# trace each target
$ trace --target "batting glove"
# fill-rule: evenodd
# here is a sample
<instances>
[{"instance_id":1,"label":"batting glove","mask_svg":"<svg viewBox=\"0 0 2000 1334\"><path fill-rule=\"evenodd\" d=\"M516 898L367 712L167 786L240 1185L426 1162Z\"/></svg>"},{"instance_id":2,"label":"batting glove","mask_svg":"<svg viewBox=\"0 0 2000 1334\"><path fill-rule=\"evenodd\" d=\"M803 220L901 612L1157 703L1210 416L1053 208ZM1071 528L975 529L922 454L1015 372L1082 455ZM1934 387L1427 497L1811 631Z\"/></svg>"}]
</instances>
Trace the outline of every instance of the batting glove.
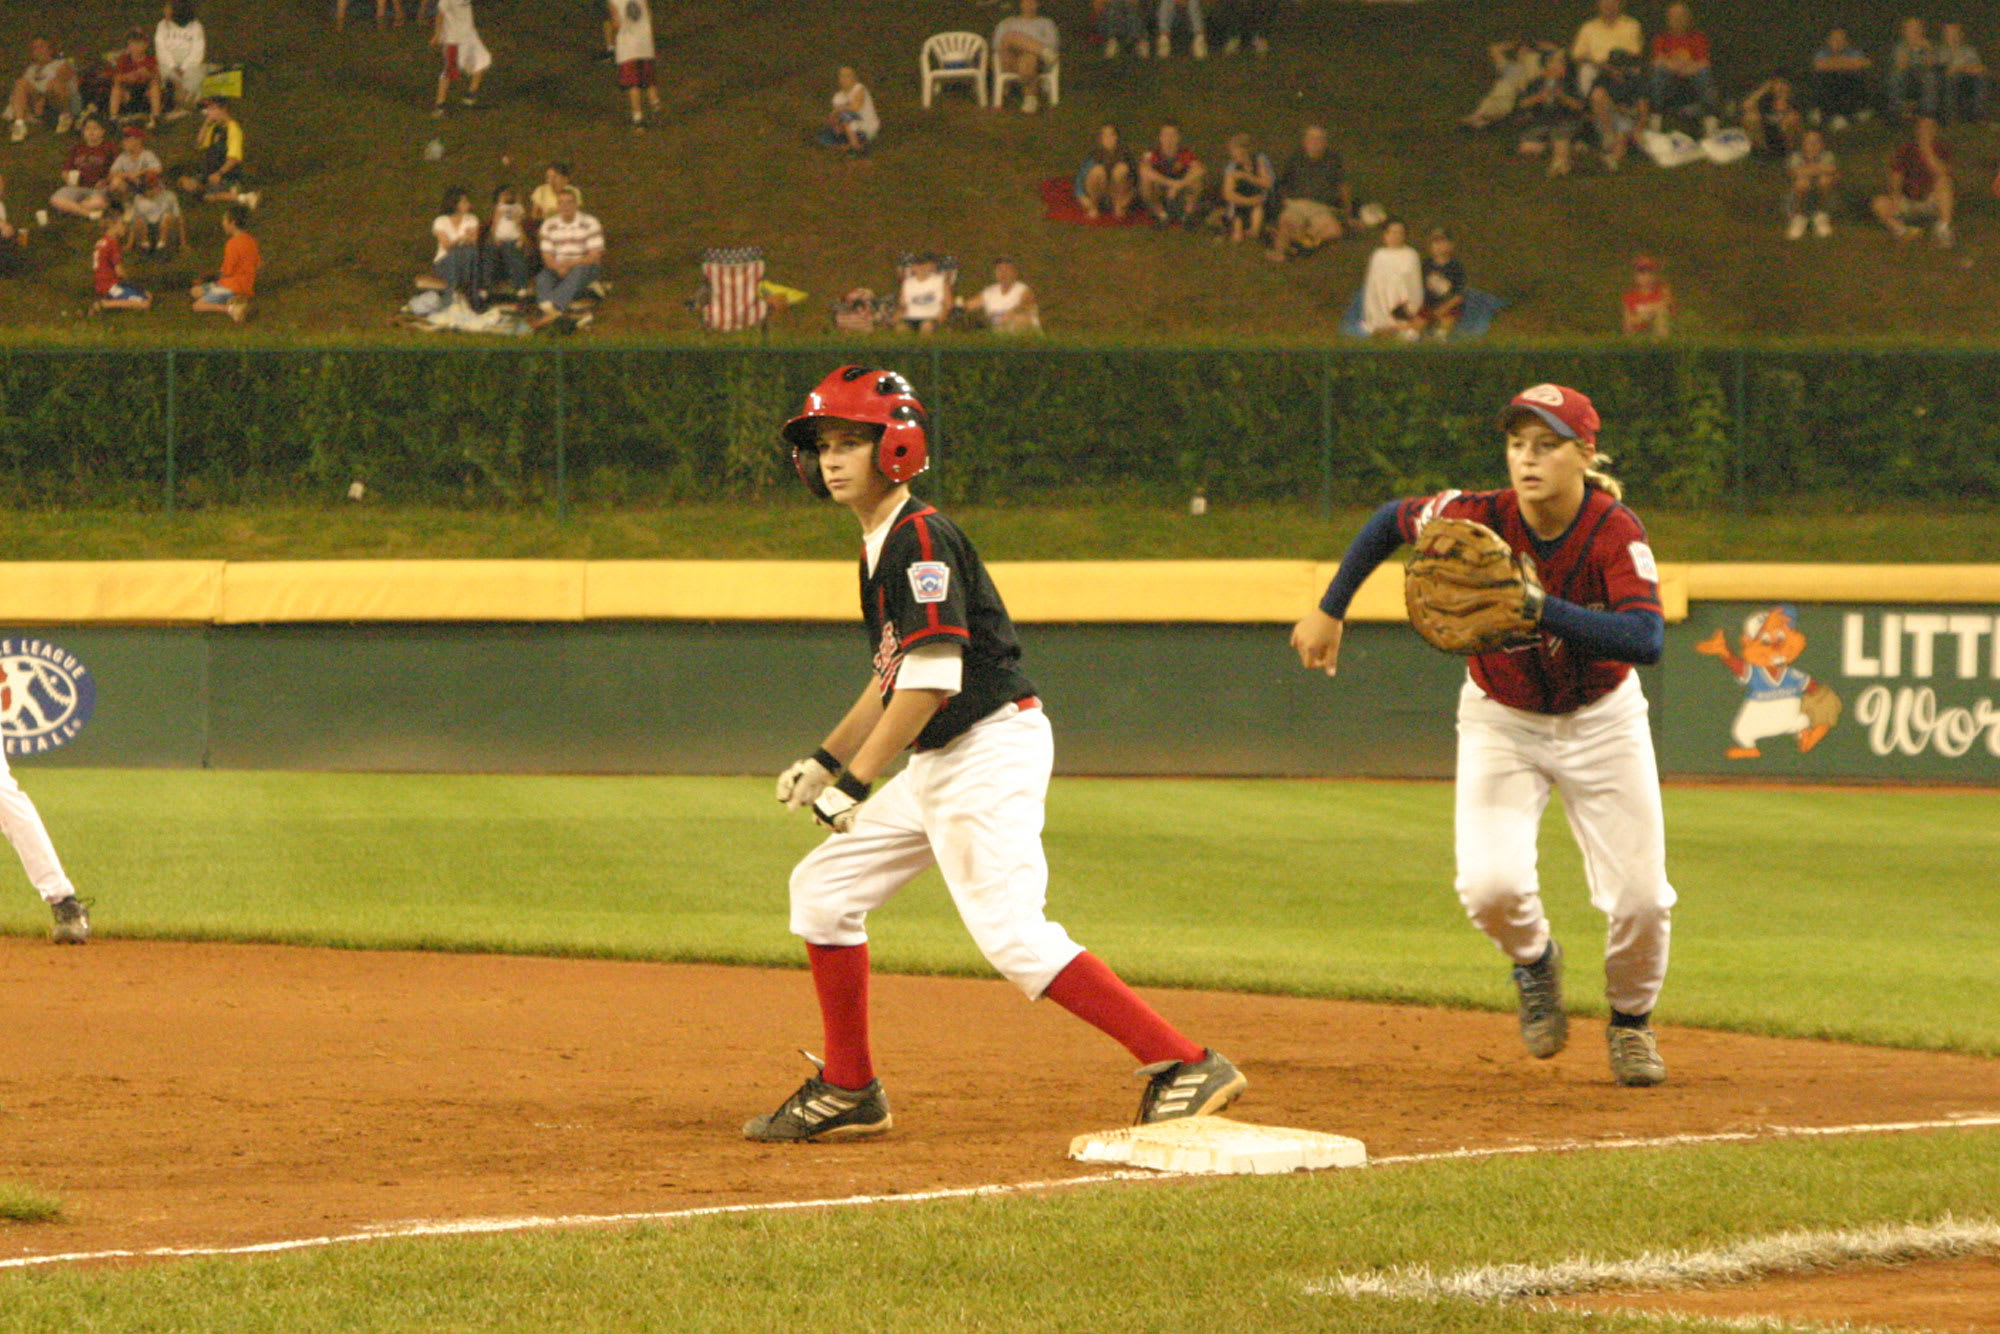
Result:
<instances>
[{"instance_id":1,"label":"batting glove","mask_svg":"<svg viewBox=\"0 0 2000 1334\"><path fill-rule=\"evenodd\" d=\"M813 813L817 819L837 833L848 833L857 819L860 806L869 794L870 785L855 778L851 774L840 778L813 803Z\"/></svg>"},{"instance_id":2,"label":"batting glove","mask_svg":"<svg viewBox=\"0 0 2000 1334\"><path fill-rule=\"evenodd\" d=\"M839 761L821 748L808 758L797 761L779 775L776 782L776 799L790 810L796 811L812 804L833 781L842 767Z\"/></svg>"}]
</instances>

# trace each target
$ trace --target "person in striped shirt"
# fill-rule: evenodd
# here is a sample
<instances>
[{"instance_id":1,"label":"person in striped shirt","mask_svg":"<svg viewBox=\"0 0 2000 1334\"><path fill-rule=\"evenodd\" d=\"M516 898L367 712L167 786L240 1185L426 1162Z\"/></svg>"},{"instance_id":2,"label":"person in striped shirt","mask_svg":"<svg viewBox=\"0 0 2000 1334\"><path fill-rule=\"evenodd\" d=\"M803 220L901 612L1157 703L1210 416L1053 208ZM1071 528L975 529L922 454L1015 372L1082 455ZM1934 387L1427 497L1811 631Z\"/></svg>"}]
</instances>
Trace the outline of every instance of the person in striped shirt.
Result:
<instances>
[{"instance_id":1,"label":"person in striped shirt","mask_svg":"<svg viewBox=\"0 0 2000 1334\"><path fill-rule=\"evenodd\" d=\"M603 228L595 217L579 210L577 190L564 185L558 192L558 212L542 222L539 231L539 245L543 266L535 281L540 315L533 323L537 329L564 317L577 297L598 278L604 250ZM588 322L587 316L576 321L580 325Z\"/></svg>"}]
</instances>

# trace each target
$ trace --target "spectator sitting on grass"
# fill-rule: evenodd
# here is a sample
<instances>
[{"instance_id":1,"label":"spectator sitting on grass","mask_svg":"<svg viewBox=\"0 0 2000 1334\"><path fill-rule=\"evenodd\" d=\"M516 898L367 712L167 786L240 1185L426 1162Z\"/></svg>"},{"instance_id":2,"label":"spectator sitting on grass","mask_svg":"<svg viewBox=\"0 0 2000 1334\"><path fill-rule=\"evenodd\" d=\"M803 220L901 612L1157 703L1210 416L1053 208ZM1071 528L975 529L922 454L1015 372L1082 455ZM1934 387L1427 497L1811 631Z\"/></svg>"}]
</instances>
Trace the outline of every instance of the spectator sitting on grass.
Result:
<instances>
[{"instance_id":1,"label":"spectator sitting on grass","mask_svg":"<svg viewBox=\"0 0 2000 1334\"><path fill-rule=\"evenodd\" d=\"M262 254L255 238L248 230L249 209L242 204L231 204L223 212L222 223L226 238L220 275L213 279L198 283L190 291L194 299L192 310L196 312L224 314L238 324L248 317Z\"/></svg>"},{"instance_id":2,"label":"spectator sitting on grass","mask_svg":"<svg viewBox=\"0 0 2000 1334\"><path fill-rule=\"evenodd\" d=\"M106 140L104 124L93 117L83 122L81 139L66 153L63 168L64 184L49 198L50 207L58 212L95 221L109 208L111 202L106 187L112 165L119 152Z\"/></svg>"},{"instance_id":3,"label":"spectator sitting on grass","mask_svg":"<svg viewBox=\"0 0 2000 1334\"><path fill-rule=\"evenodd\" d=\"M1213 29L1222 36L1224 54L1236 55L1246 40L1256 55L1263 56L1269 52L1268 30L1278 7L1278 0L1216 0Z\"/></svg>"},{"instance_id":4,"label":"spectator sitting on grass","mask_svg":"<svg viewBox=\"0 0 2000 1334\"><path fill-rule=\"evenodd\" d=\"M486 233L487 257L481 280L481 288L490 292L501 291L516 297L524 297L530 289L531 265L525 246L523 223L525 211L513 186L503 185L494 191L492 210Z\"/></svg>"},{"instance_id":5,"label":"spectator sitting on grass","mask_svg":"<svg viewBox=\"0 0 2000 1334\"><path fill-rule=\"evenodd\" d=\"M1938 58L1940 84L1939 99L1944 118L1972 122L1982 121L1986 116L1987 73L1977 49L1965 41L1963 24L1955 22L1942 24Z\"/></svg>"},{"instance_id":6,"label":"spectator sitting on grass","mask_svg":"<svg viewBox=\"0 0 2000 1334\"><path fill-rule=\"evenodd\" d=\"M1341 156L1330 148L1326 130L1315 123L1302 129L1300 148L1290 155L1277 176L1275 191L1282 202L1266 258L1280 263L1298 254L1309 253L1342 236L1344 220L1353 217L1352 185L1346 180Z\"/></svg>"},{"instance_id":7,"label":"spectator sitting on grass","mask_svg":"<svg viewBox=\"0 0 2000 1334\"><path fill-rule=\"evenodd\" d=\"M1093 0L1093 15L1098 30L1105 38L1104 57L1115 60L1125 49L1142 58L1150 54L1148 33L1140 9L1140 0Z\"/></svg>"},{"instance_id":8,"label":"spectator sitting on grass","mask_svg":"<svg viewBox=\"0 0 2000 1334\"><path fill-rule=\"evenodd\" d=\"M1713 134L1717 124L1718 101L1713 81L1708 37L1694 29L1692 10L1686 3L1672 3L1665 9L1666 29L1653 38L1649 95L1652 112L1662 115L1683 112L1690 108L1702 118L1705 131Z\"/></svg>"},{"instance_id":9,"label":"spectator sitting on grass","mask_svg":"<svg viewBox=\"0 0 2000 1334\"><path fill-rule=\"evenodd\" d=\"M1370 256L1363 284L1362 328L1371 335L1393 334L1413 340L1421 334L1417 320L1425 299L1422 260L1417 251L1408 244L1406 224L1391 217L1383 225L1379 247Z\"/></svg>"},{"instance_id":10,"label":"spectator sitting on grass","mask_svg":"<svg viewBox=\"0 0 2000 1334\"><path fill-rule=\"evenodd\" d=\"M1866 52L1852 45L1845 28L1830 29L1825 42L1813 56L1811 81L1814 105L1825 119L1826 128L1837 132L1846 130L1853 119L1866 119L1873 114L1868 105L1869 74L1874 62Z\"/></svg>"},{"instance_id":11,"label":"spectator sitting on grass","mask_svg":"<svg viewBox=\"0 0 2000 1334\"><path fill-rule=\"evenodd\" d=\"M538 225L545 219L555 216L560 210L560 193L566 189L575 192L580 208L583 197L581 189L572 182L571 164L566 161L555 161L546 168L543 183L535 187L530 196L528 216L531 223Z\"/></svg>"},{"instance_id":12,"label":"spectator sitting on grass","mask_svg":"<svg viewBox=\"0 0 2000 1334\"><path fill-rule=\"evenodd\" d=\"M1892 48L1887 88L1891 114L1899 116L1935 116L1938 110L1938 52L1928 35L1925 19L1911 15L1900 22L1898 40Z\"/></svg>"},{"instance_id":13,"label":"spectator sitting on grass","mask_svg":"<svg viewBox=\"0 0 2000 1334\"><path fill-rule=\"evenodd\" d=\"M247 208L254 208L259 200L256 193L243 188L247 179L244 160L245 140L243 128L234 116L228 99L211 96L202 101L203 122L195 140L198 160L195 166L183 169L180 183L181 189L207 202L228 205L242 204Z\"/></svg>"},{"instance_id":14,"label":"spectator sitting on grass","mask_svg":"<svg viewBox=\"0 0 2000 1334\"><path fill-rule=\"evenodd\" d=\"M1191 222L1206 179L1206 168L1182 142L1179 125L1167 121L1161 126L1155 146L1140 160L1139 187L1141 199L1159 226Z\"/></svg>"},{"instance_id":15,"label":"spectator sitting on grass","mask_svg":"<svg viewBox=\"0 0 2000 1334\"><path fill-rule=\"evenodd\" d=\"M565 316L578 297L598 278L605 248L604 233L597 219L579 209L579 195L574 187L565 186L558 190L558 211L540 226L539 245L543 266L534 283L541 316L530 323L536 328L544 327Z\"/></svg>"},{"instance_id":16,"label":"spectator sitting on grass","mask_svg":"<svg viewBox=\"0 0 2000 1334\"><path fill-rule=\"evenodd\" d=\"M1207 57L1207 27L1202 0L1159 0L1155 18L1155 55L1161 58L1170 57L1172 49L1172 34L1177 14L1185 14L1191 38L1191 54L1196 61Z\"/></svg>"},{"instance_id":17,"label":"spectator sitting on grass","mask_svg":"<svg viewBox=\"0 0 2000 1334\"><path fill-rule=\"evenodd\" d=\"M1245 238L1260 239L1265 231L1267 202L1275 184L1275 172L1266 154L1254 151L1251 136L1246 133L1238 133L1228 140L1229 161L1225 165L1222 180L1222 197L1227 213L1232 243L1241 243Z\"/></svg>"},{"instance_id":18,"label":"spectator sitting on grass","mask_svg":"<svg viewBox=\"0 0 2000 1334\"><path fill-rule=\"evenodd\" d=\"M1784 199L1784 209L1787 219L1787 239L1796 241L1804 236L1809 224L1817 236L1824 238L1832 235L1831 212L1836 202L1835 188L1839 179L1835 155L1827 149L1822 131L1808 130L1802 134L1800 147L1790 155L1787 165L1790 184Z\"/></svg>"},{"instance_id":19,"label":"spectator sitting on grass","mask_svg":"<svg viewBox=\"0 0 2000 1334\"><path fill-rule=\"evenodd\" d=\"M25 230L14 227L8 219L5 202L6 181L4 175L0 175L0 245L12 246L25 244L27 237ZM8 253L0 250L0 254Z\"/></svg>"},{"instance_id":20,"label":"spectator sitting on grass","mask_svg":"<svg viewBox=\"0 0 2000 1334\"><path fill-rule=\"evenodd\" d=\"M1060 38L1055 22L1039 14L1039 0L1020 0L1019 14L1002 19L995 30L990 48L998 67L1017 76L1022 90L1021 111L1031 114L1038 112L1040 104L1038 93L1042 73L1058 61ZM996 111L1003 105L997 96L992 106Z\"/></svg>"},{"instance_id":21,"label":"spectator sitting on grass","mask_svg":"<svg viewBox=\"0 0 2000 1334\"><path fill-rule=\"evenodd\" d=\"M936 256L927 251L914 256L907 265L901 281L898 305L898 316L905 328L923 335L935 334L953 304L951 277L941 270Z\"/></svg>"},{"instance_id":22,"label":"spectator sitting on grass","mask_svg":"<svg viewBox=\"0 0 2000 1334\"><path fill-rule=\"evenodd\" d=\"M1622 297L1622 331L1628 336L1647 336L1664 339L1670 336L1675 302L1671 288L1664 278L1662 262L1641 254L1633 260L1634 280Z\"/></svg>"},{"instance_id":23,"label":"spectator sitting on grass","mask_svg":"<svg viewBox=\"0 0 2000 1334\"><path fill-rule=\"evenodd\" d=\"M1608 80L1601 79L1591 90L1588 105L1588 130L1595 143L1606 171L1618 171L1637 136L1638 122L1633 114L1616 103Z\"/></svg>"},{"instance_id":24,"label":"spectator sitting on grass","mask_svg":"<svg viewBox=\"0 0 2000 1334\"><path fill-rule=\"evenodd\" d=\"M96 297L90 309L93 314L123 310L147 310L153 304L150 294L130 283L123 264L124 221L118 214L111 214L102 220L102 233L93 250L93 275Z\"/></svg>"},{"instance_id":25,"label":"spectator sitting on grass","mask_svg":"<svg viewBox=\"0 0 2000 1334\"><path fill-rule=\"evenodd\" d=\"M1089 219L1096 220L1108 208L1116 219L1123 220L1129 212L1136 194L1136 169L1130 153L1122 145L1117 127L1109 122L1099 127L1093 149L1078 169L1075 182L1076 197Z\"/></svg>"},{"instance_id":26,"label":"spectator sitting on grass","mask_svg":"<svg viewBox=\"0 0 2000 1334\"><path fill-rule=\"evenodd\" d=\"M1483 130L1506 119L1513 114L1522 94L1538 81L1549 56L1556 48L1550 43L1524 38L1495 42L1488 46L1488 57L1495 72L1495 79L1486 94L1472 112L1460 121L1462 127L1472 130Z\"/></svg>"},{"instance_id":27,"label":"spectator sitting on grass","mask_svg":"<svg viewBox=\"0 0 2000 1334\"><path fill-rule=\"evenodd\" d=\"M444 192L440 214L434 219L431 230L437 246L429 276L419 280L419 286L469 297L478 290L480 274L479 254L480 222L468 190L454 186Z\"/></svg>"},{"instance_id":28,"label":"spectator sitting on grass","mask_svg":"<svg viewBox=\"0 0 2000 1334\"><path fill-rule=\"evenodd\" d=\"M1789 81L1781 76L1772 76L1743 99L1741 110L1742 126L1754 151L1766 156L1785 158L1798 148L1805 126L1804 116L1795 99Z\"/></svg>"},{"instance_id":29,"label":"spectator sitting on grass","mask_svg":"<svg viewBox=\"0 0 2000 1334\"><path fill-rule=\"evenodd\" d=\"M1643 32L1638 20L1624 13L1623 0L1597 0L1595 15L1580 25L1567 54L1574 67L1579 97L1585 95L1601 75L1605 65L1614 52L1624 52L1636 58L1644 52Z\"/></svg>"},{"instance_id":30,"label":"spectator sitting on grass","mask_svg":"<svg viewBox=\"0 0 2000 1334\"><path fill-rule=\"evenodd\" d=\"M1568 174L1571 170L1573 141L1584 125L1587 105L1563 53L1557 52L1550 59L1540 80L1522 97L1520 106L1527 118L1517 149L1523 156L1538 156L1547 149L1551 158L1545 171L1551 177Z\"/></svg>"},{"instance_id":31,"label":"spectator sitting on grass","mask_svg":"<svg viewBox=\"0 0 2000 1334\"><path fill-rule=\"evenodd\" d=\"M142 187L144 179L149 175L160 175L164 169L159 157L146 147L144 131L136 125L126 127L121 134L121 150L110 166L106 181L106 190L114 202L123 203L132 198Z\"/></svg>"},{"instance_id":32,"label":"spectator sitting on grass","mask_svg":"<svg viewBox=\"0 0 2000 1334\"><path fill-rule=\"evenodd\" d=\"M167 187L163 174L155 170L144 175L139 192L132 199L128 217L134 239L134 248L140 252L164 253L168 248L169 235L176 236L180 247L185 249L187 242L184 218L178 196Z\"/></svg>"},{"instance_id":33,"label":"spectator sitting on grass","mask_svg":"<svg viewBox=\"0 0 2000 1334\"><path fill-rule=\"evenodd\" d=\"M195 0L170 0L154 30L153 45L165 87L172 95L173 106L165 115L165 120L184 118L198 102L202 83L207 73L205 28L197 14Z\"/></svg>"},{"instance_id":34,"label":"spectator sitting on grass","mask_svg":"<svg viewBox=\"0 0 2000 1334\"><path fill-rule=\"evenodd\" d=\"M46 37L35 37L29 43L29 63L12 88L7 113L11 121L10 138L17 143L27 138L29 117L39 120L52 105L59 109L55 132L66 135L83 114L79 80L73 62Z\"/></svg>"},{"instance_id":35,"label":"spectator sitting on grass","mask_svg":"<svg viewBox=\"0 0 2000 1334\"><path fill-rule=\"evenodd\" d=\"M990 329L998 334L1031 334L1041 332L1038 300L1033 290L1021 280L1018 267L1013 259L1002 257L994 262L994 281L972 297L958 299L957 304L960 309L983 314Z\"/></svg>"},{"instance_id":36,"label":"spectator sitting on grass","mask_svg":"<svg viewBox=\"0 0 2000 1334\"><path fill-rule=\"evenodd\" d=\"M149 109L148 125L156 125L163 108L161 75L159 62L151 49L150 39L143 28L134 27L126 33L124 48L111 68L108 114L115 121L120 118L127 100L135 100L143 94Z\"/></svg>"},{"instance_id":37,"label":"spectator sitting on grass","mask_svg":"<svg viewBox=\"0 0 2000 1334\"><path fill-rule=\"evenodd\" d=\"M1874 199L1872 207L1876 216L1899 241L1914 238L1924 222L1932 222L1936 245L1949 248L1954 242L1953 219L1955 198L1950 149L1937 138L1937 121L1928 115L1915 118L1911 139L1898 148L1888 164L1888 191Z\"/></svg>"},{"instance_id":38,"label":"spectator sitting on grass","mask_svg":"<svg viewBox=\"0 0 2000 1334\"><path fill-rule=\"evenodd\" d=\"M851 155L864 154L880 130L880 120L872 96L852 67L844 66L837 71L837 91L832 95L830 112L825 126L818 134L819 142L829 147L841 148Z\"/></svg>"},{"instance_id":39,"label":"spectator sitting on grass","mask_svg":"<svg viewBox=\"0 0 2000 1334\"><path fill-rule=\"evenodd\" d=\"M1463 315L1468 283L1463 263L1455 256L1455 242L1446 229L1437 226L1427 237L1427 253L1422 263L1423 303L1417 318L1417 327L1440 339L1449 337Z\"/></svg>"}]
</instances>

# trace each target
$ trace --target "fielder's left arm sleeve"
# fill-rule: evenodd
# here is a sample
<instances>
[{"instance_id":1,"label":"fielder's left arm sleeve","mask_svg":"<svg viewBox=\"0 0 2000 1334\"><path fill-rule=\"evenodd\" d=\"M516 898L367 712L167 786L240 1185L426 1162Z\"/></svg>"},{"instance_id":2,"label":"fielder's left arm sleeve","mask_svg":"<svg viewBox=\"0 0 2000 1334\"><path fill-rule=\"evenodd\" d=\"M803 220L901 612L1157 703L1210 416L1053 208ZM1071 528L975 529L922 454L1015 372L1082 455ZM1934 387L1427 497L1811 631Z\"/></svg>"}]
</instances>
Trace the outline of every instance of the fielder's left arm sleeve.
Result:
<instances>
[{"instance_id":1,"label":"fielder's left arm sleeve","mask_svg":"<svg viewBox=\"0 0 2000 1334\"><path fill-rule=\"evenodd\" d=\"M1595 611L1560 598L1547 597L1540 622L1543 628L1569 644L1573 650L1587 657L1649 666L1658 662L1664 651L1664 619L1657 611L1642 609L1623 611Z\"/></svg>"}]
</instances>

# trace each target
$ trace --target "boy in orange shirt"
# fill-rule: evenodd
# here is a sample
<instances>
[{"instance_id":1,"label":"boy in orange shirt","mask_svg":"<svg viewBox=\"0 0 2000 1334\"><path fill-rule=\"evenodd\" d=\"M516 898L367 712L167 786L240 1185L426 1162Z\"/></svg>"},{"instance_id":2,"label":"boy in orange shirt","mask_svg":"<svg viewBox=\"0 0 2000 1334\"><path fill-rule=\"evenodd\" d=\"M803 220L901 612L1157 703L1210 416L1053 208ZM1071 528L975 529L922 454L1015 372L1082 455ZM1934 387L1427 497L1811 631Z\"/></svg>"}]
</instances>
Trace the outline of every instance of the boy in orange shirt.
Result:
<instances>
[{"instance_id":1,"label":"boy in orange shirt","mask_svg":"<svg viewBox=\"0 0 2000 1334\"><path fill-rule=\"evenodd\" d=\"M221 273L215 279L194 285L190 294L194 298L193 311L200 313L223 313L239 324L248 316L250 298L254 295L256 275L261 264L261 254L257 241L247 230L248 210L243 204L233 204L223 214L223 225L226 237Z\"/></svg>"}]
</instances>

